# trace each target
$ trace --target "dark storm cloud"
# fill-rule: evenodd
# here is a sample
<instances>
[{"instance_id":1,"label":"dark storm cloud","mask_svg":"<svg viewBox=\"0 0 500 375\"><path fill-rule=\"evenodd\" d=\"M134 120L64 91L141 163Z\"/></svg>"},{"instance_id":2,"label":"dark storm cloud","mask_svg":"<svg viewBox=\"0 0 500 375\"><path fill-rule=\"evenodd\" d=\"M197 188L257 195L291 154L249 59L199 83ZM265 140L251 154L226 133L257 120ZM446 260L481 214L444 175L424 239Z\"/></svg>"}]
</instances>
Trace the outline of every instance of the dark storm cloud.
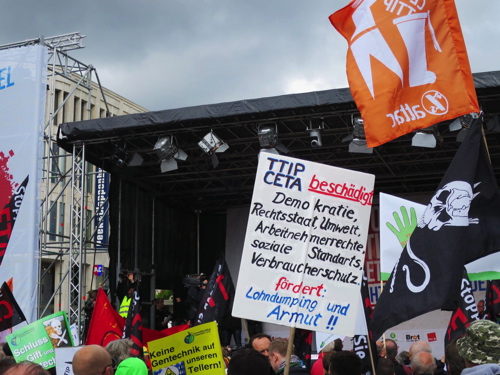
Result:
<instances>
[{"instance_id":1,"label":"dark storm cloud","mask_svg":"<svg viewBox=\"0 0 500 375\"><path fill-rule=\"evenodd\" d=\"M328 15L347 4L349 0L300 0L186 0L110 1L106 0L79 2L53 0L49 1L8 1L3 7L9 12L0 25L0 44L35 38L39 35L51 36L77 31L87 36L84 40L86 48L70 52L72 57L95 67L103 85L149 109L154 110L260 97L346 86L345 59L347 44L328 22ZM500 2L496 0L456 0L473 71L498 70L498 48L485 49L489 41L497 40L500 33L496 17L500 12Z\"/></svg>"}]
</instances>

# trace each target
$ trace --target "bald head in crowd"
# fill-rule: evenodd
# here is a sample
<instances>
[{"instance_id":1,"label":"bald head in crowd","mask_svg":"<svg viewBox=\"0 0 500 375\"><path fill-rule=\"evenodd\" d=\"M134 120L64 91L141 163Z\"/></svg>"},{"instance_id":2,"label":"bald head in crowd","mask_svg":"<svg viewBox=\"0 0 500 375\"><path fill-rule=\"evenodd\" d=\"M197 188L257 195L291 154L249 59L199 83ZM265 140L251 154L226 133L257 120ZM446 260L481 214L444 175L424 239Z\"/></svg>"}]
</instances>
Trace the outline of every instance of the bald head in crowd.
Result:
<instances>
[{"instance_id":1,"label":"bald head in crowd","mask_svg":"<svg viewBox=\"0 0 500 375\"><path fill-rule=\"evenodd\" d=\"M112 360L110 354L102 347L98 345L88 345L77 351L73 358L72 365L74 375L113 375L114 371L112 365Z\"/></svg>"},{"instance_id":2,"label":"bald head in crowd","mask_svg":"<svg viewBox=\"0 0 500 375\"><path fill-rule=\"evenodd\" d=\"M431 353L425 351L421 351L413 355L411 362L411 366L413 371L413 375L434 374L437 367L434 357Z\"/></svg>"}]
</instances>

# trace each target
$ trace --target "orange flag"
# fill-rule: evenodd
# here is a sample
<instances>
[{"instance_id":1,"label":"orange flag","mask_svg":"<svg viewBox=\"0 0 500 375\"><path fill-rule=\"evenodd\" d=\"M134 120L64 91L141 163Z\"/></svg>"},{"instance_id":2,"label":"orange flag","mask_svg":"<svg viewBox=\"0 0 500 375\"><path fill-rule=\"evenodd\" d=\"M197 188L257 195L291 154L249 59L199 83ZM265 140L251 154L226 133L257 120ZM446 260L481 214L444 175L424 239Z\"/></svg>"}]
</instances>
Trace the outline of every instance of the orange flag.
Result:
<instances>
[{"instance_id":1,"label":"orange flag","mask_svg":"<svg viewBox=\"0 0 500 375\"><path fill-rule=\"evenodd\" d=\"M348 41L347 70L349 85L354 99L364 121L366 139L369 147L375 147L412 131L473 112L479 112L479 108L465 45L462 34L455 5L453 0L355 0L329 17L332 24Z\"/></svg>"}]
</instances>

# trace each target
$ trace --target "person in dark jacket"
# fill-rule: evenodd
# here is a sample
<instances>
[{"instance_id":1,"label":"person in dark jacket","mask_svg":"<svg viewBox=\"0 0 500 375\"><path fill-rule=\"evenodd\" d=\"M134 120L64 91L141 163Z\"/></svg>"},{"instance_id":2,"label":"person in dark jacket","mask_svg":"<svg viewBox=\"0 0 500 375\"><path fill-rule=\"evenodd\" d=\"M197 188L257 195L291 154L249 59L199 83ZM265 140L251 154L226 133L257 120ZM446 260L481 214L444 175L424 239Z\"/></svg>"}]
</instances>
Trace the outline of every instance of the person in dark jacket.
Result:
<instances>
[{"instance_id":1,"label":"person in dark jacket","mask_svg":"<svg viewBox=\"0 0 500 375\"><path fill-rule=\"evenodd\" d=\"M362 369L362 362L360 358L353 352L347 351L340 351L335 353L330 357L329 374L332 375L361 375Z\"/></svg>"},{"instance_id":2,"label":"person in dark jacket","mask_svg":"<svg viewBox=\"0 0 500 375\"><path fill-rule=\"evenodd\" d=\"M228 365L227 370L227 375L270 375L275 373L270 366L269 362L266 356L265 356L253 349L242 349L237 351L231 358Z\"/></svg>"},{"instance_id":3,"label":"person in dark jacket","mask_svg":"<svg viewBox=\"0 0 500 375\"><path fill-rule=\"evenodd\" d=\"M288 340L283 338L275 338L271 343L269 347L269 359L271 366L275 372L276 375L280 375L284 373L286 362L286 357L288 344ZM290 359L290 365L289 374L299 374L310 375L306 368L303 367L298 356L292 355Z\"/></svg>"}]
</instances>

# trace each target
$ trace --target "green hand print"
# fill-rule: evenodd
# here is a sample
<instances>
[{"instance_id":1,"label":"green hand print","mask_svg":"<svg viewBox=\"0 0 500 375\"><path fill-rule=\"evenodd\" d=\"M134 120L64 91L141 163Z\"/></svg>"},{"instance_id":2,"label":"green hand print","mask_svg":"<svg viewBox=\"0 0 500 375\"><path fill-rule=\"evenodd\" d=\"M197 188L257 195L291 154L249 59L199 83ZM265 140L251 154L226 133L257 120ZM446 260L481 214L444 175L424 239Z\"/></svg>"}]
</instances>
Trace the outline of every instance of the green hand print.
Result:
<instances>
[{"instance_id":1,"label":"green hand print","mask_svg":"<svg viewBox=\"0 0 500 375\"><path fill-rule=\"evenodd\" d=\"M386 224L389 229L395 234L402 247L404 247L408 241L411 235L417 224L417 220L416 213L414 208L410 208L410 213L411 217L409 217L406 207L401 206L401 213L403 222L397 212L392 213L398 228L394 227L391 223L387 222Z\"/></svg>"}]
</instances>

